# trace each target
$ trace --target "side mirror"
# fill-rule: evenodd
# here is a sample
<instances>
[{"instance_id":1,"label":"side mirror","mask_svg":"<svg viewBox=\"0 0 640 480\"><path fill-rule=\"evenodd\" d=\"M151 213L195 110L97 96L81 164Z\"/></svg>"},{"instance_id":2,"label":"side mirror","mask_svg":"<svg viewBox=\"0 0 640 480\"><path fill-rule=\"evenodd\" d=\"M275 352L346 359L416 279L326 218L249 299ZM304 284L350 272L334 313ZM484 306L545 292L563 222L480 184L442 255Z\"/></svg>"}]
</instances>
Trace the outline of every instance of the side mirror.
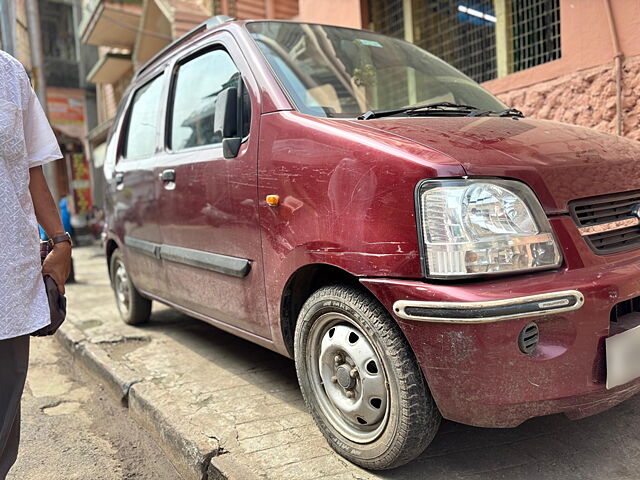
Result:
<instances>
[{"instance_id":1,"label":"side mirror","mask_svg":"<svg viewBox=\"0 0 640 480\"><path fill-rule=\"evenodd\" d=\"M238 126L238 91L236 87L228 87L220 92L216 98L214 120L214 135L222 137L223 154L225 158L233 158L237 156L242 142L242 138Z\"/></svg>"}]
</instances>

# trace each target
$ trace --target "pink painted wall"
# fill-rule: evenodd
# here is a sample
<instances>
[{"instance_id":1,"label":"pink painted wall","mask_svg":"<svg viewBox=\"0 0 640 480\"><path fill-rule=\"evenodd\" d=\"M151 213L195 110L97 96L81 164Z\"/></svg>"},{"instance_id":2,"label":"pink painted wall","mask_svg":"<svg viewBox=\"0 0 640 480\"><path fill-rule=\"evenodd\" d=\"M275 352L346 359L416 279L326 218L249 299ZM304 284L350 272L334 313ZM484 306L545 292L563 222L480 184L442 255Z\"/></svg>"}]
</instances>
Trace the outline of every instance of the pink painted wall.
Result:
<instances>
[{"instance_id":1,"label":"pink painted wall","mask_svg":"<svg viewBox=\"0 0 640 480\"><path fill-rule=\"evenodd\" d=\"M361 13L360 0L299 0L299 14L296 20L298 21L328 24L354 28L362 28L362 17Z\"/></svg>"}]
</instances>

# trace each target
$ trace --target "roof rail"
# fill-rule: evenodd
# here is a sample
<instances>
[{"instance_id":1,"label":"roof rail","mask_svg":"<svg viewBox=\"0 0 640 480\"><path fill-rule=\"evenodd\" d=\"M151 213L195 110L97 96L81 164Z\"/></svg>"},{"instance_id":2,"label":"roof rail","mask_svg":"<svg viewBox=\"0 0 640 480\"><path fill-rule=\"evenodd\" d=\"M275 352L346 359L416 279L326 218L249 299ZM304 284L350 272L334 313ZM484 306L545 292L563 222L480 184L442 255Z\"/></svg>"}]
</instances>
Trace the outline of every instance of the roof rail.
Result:
<instances>
[{"instance_id":1,"label":"roof rail","mask_svg":"<svg viewBox=\"0 0 640 480\"><path fill-rule=\"evenodd\" d=\"M218 15L210 18L192 29L182 36L172 42L156 54L149 60L136 72L135 77L137 77L159 59L194 36L202 32L228 22L235 20L235 19L226 15Z\"/></svg>"}]
</instances>

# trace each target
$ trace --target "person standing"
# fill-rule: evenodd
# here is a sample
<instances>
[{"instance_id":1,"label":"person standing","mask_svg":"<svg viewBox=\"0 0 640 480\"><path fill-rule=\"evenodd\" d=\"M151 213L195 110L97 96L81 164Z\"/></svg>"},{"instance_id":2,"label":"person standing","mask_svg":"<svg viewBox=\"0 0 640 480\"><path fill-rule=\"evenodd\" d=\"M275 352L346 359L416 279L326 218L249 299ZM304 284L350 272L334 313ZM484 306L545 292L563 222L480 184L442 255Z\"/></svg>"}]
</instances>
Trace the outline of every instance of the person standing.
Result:
<instances>
[{"instance_id":1,"label":"person standing","mask_svg":"<svg viewBox=\"0 0 640 480\"><path fill-rule=\"evenodd\" d=\"M4 479L17 458L20 430L20 402L25 382L28 364L30 334L50 323L50 314L42 275L49 275L57 284L60 292L64 294L64 283L68 275L71 255L71 240L65 232L55 204L45 179L41 165L62 157L57 141L33 90L28 76L22 65L10 55L0 51L0 480ZM55 245L41 266L38 222Z\"/></svg>"}]
</instances>

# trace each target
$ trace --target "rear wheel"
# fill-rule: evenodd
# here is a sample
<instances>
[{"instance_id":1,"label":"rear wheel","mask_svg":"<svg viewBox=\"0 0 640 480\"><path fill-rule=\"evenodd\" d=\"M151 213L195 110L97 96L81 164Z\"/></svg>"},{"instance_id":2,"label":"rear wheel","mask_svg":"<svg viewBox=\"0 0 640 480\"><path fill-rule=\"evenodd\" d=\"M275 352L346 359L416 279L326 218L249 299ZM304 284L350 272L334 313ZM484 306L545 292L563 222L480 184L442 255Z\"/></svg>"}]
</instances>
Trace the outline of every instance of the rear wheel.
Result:
<instances>
[{"instance_id":1,"label":"rear wheel","mask_svg":"<svg viewBox=\"0 0 640 480\"><path fill-rule=\"evenodd\" d=\"M151 300L142 297L131 281L126 268L121 252L117 250L112 254L110 267L112 287L114 291L116 299L116 303L122 319L126 323L132 325L137 325L145 323L149 320L151 311Z\"/></svg>"},{"instance_id":2,"label":"rear wheel","mask_svg":"<svg viewBox=\"0 0 640 480\"><path fill-rule=\"evenodd\" d=\"M390 469L407 463L420 454L435 436L441 419L416 360L398 326L384 309L368 295L354 288L343 286L322 287L306 301L301 311L295 333L295 358L298 377L304 398L318 426L334 450L352 462L369 469Z\"/></svg>"}]
</instances>

